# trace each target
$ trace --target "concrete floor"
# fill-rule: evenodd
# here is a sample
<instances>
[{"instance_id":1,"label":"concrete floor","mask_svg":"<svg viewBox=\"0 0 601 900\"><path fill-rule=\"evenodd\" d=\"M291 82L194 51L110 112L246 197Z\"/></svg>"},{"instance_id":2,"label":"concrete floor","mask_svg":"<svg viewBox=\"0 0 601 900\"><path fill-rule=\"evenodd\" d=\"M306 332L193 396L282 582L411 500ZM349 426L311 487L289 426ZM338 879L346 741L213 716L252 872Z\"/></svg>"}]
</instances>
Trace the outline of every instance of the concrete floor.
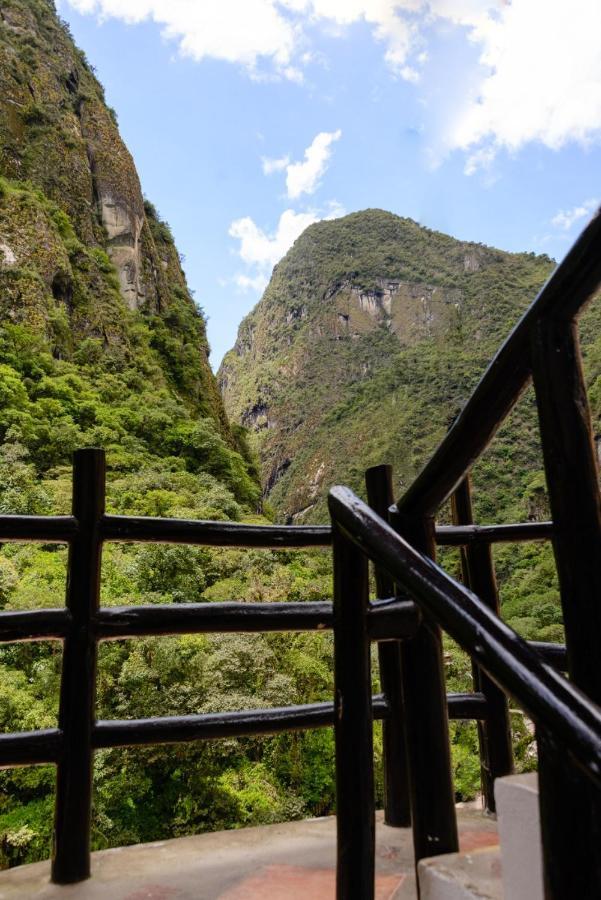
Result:
<instances>
[{"instance_id":1,"label":"concrete floor","mask_svg":"<svg viewBox=\"0 0 601 900\"><path fill-rule=\"evenodd\" d=\"M445 897L449 900L503 900L505 896L510 898L515 895L508 893L504 894L501 869L501 857L498 847L481 847L471 851L423 860L420 864L420 874L421 900ZM531 899L529 894L521 894L527 896Z\"/></svg>"},{"instance_id":2,"label":"concrete floor","mask_svg":"<svg viewBox=\"0 0 601 900\"><path fill-rule=\"evenodd\" d=\"M60 887L49 883L49 862L43 862L0 872L0 900L101 900L216 900L334 900L335 819L330 817L268 826L207 834L179 839L96 852L93 856L91 879L80 884ZM416 896L410 831L385 827L380 813L377 822L377 863L376 900L413 900ZM460 809L458 815L462 850L470 850L497 844L496 822L472 809Z\"/></svg>"}]
</instances>

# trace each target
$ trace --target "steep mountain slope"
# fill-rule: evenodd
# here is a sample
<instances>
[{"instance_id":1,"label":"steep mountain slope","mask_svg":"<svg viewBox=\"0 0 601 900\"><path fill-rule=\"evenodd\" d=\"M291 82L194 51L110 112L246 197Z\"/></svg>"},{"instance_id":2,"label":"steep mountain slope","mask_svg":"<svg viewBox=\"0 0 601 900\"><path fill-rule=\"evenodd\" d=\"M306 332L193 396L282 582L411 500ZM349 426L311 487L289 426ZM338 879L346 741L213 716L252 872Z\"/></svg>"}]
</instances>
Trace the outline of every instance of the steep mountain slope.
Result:
<instances>
[{"instance_id":1,"label":"steep mountain slope","mask_svg":"<svg viewBox=\"0 0 601 900\"><path fill-rule=\"evenodd\" d=\"M0 7L0 343L3 401L0 411L0 442L24 447L40 474L67 461L74 447L89 444L107 446L112 469L132 472L156 457L180 454L191 470L211 470L246 503L256 500L256 490L226 418L217 386L208 364L205 323L190 294L169 229L142 195L133 160L120 138L114 113L106 106L102 89L81 51L76 48L49 0L1 0Z\"/></svg>"},{"instance_id":2,"label":"steep mountain slope","mask_svg":"<svg viewBox=\"0 0 601 900\"><path fill-rule=\"evenodd\" d=\"M462 242L381 210L368 210L310 226L276 267L262 300L240 326L235 348L226 356L218 376L230 418L254 430L261 460L265 493L281 518L289 520L320 519L324 517L324 496L330 484L341 481L360 489L365 466L386 461L394 464L399 489L410 482L447 429L494 352L551 271L553 263L548 257L504 252L478 244ZM494 463L484 496L484 511L500 513L506 504L503 493L510 484L515 497L525 494L538 448L532 412L527 403L496 443Z\"/></svg>"}]
</instances>

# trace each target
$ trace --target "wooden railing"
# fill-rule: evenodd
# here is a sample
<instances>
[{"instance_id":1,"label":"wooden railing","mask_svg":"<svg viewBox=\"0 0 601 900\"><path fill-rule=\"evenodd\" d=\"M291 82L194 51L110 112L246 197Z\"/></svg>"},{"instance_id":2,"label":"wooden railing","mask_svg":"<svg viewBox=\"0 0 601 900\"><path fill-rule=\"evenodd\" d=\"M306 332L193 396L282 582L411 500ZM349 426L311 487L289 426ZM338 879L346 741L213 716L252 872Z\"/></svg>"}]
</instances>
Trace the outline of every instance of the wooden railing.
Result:
<instances>
[{"instance_id":1,"label":"wooden railing","mask_svg":"<svg viewBox=\"0 0 601 900\"><path fill-rule=\"evenodd\" d=\"M331 526L261 526L236 523L109 515L105 513L105 455L103 450L85 449L75 452L73 475L73 511L71 516L0 516L0 543L30 541L69 545L66 602L64 608L0 612L0 643L55 639L64 643L58 727L17 734L0 734L0 767L53 763L57 765L57 782L52 877L56 883L69 883L89 877L90 865L91 780L93 751L100 748L179 742L265 734L334 725L334 703L326 702L281 708L115 721L95 719L96 660L99 641L158 635L193 633L332 630L334 622L332 602L192 603L100 607L101 553L104 542L158 542L208 546L277 549L328 547L332 542ZM390 622L408 637L417 631L420 617L414 602L394 598L395 585L382 568L376 568L377 599L371 605L365 628L370 641L378 641L382 692L371 698L372 718L383 720L384 747L385 817L390 826L411 824L405 744L405 724L399 677L400 643L389 640ZM478 548L493 540L533 540L548 537L549 523L529 523L525 525L482 528L472 525L440 526L435 539L443 546ZM491 720L492 708L484 691L444 694L448 718L477 721L482 728ZM372 504L381 511L392 502L390 468L382 465L366 472L367 490ZM557 668L564 666L564 647L539 644L535 648Z\"/></svg>"},{"instance_id":2,"label":"wooden railing","mask_svg":"<svg viewBox=\"0 0 601 900\"><path fill-rule=\"evenodd\" d=\"M330 527L249 526L237 523L113 516L105 514L105 456L102 450L86 449L75 452L73 476L73 512L70 517L0 516L0 541L34 541L69 544L66 601L64 608L0 612L0 642L58 639L64 643L58 727L25 733L0 735L0 767L56 763L57 773L52 878L57 883L72 883L89 877L90 871L91 792L93 751L99 748L191 741L273 733L334 725L334 703L328 702L278 708L118 721L96 721L95 706L97 649L99 641L153 635L192 633L331 630L334 618L330 602L248 603L244 602L196 603L101 608L100 604L101 550L106 541L185 543L193 545L278 549L328 546L331 542ZM407 634L418 626L414 603L387 599L374 603L368 627L375 638L393 608ZM461 717L470 712L470 698L459 694L448 697L451 717ZM388 704L382 693L371 698L372 716L378 720L388 716Z\"/></svg>"},{"instance_id":3,"label":"wooden railing","mask_svg":"<svg viewBox=\"0 0 601 900\"><path fill-rule=\"evenodd\" d=\"M282 708L116 721L96 721L95 711L97 643L102 640L164 634L234 632L298 631L332 629L332 603L199 603L100 608L101 550L105 541L165 542L212 546L294 548L330 545L330 527L307 527L247 526L243 524L113 516L105 514L105 458L103 450L86 449L75 452L73 476L73 515L60 517L0 516L0 541L62 542L69 545L66 603L65 608L0 613L0 642L59 638L64 643L58 727L25 733L0 735L0 766L56 763L57 773L52 878L57 883L72 883L89 877L90 871L92 759L95 748L201 740L261 734L333 725L334 703L318 703ZM393 602L403 612L408 630L415 627L415 604ZM380 719L387 714L387 704L381 694L371 698L373 716ZM376 604L372 621L377 628L380 605Z\"/></svg>"},{"instance_id":4,"label":"wooden railing","mask_svg":"<svg viewBox=\"0 0 601 900\"><path fill-rule=\"evenodd\" d=\"M336 487L330 491L329 504L334 527L334 610L338 853L337 880L339 898L374 899L375 820L373 779L372 713L368 687L371 678L369 621L372 614L367 577L368 560L387 573L406 597L410 595L421 612L423 628L441 627L469 654L503 694L513 697L535 724L539 749L561 758L563 772L569 774L572 785L588 790L587 812L601 812L601 708L539 657L538 653L498 617L497 613L465 586L456 581L426 555L416 550L348 488ZM543 842L547 894L549 898L600 897L599 861L597 852L583 861L584 871L574 869L574 847L582 833L582 820L546 818L549 796L563 791L563 780L555 785L545 779L540 787L543 818ZM448 812L441 797L436 794L436 772L445 758L445 747L441 742L429 748L430 769L422 782L423 770L414 768L411 697L407 734L412 811L423 806L423 795L427 795L430 805L428 824L434 831L420 834L424 821L414 822L417 859L458 849L447 837ZM417 640L417 633L402 639L402 616L397 617L393 607L379 629L379 638L403 644L403 650ZM416 702L425 718L433 705L425 690ZM490 714L489 698L485 698L485 722ZM576 885L576 889L565 890L568 882Z\"/></svg>"}]
</instances>

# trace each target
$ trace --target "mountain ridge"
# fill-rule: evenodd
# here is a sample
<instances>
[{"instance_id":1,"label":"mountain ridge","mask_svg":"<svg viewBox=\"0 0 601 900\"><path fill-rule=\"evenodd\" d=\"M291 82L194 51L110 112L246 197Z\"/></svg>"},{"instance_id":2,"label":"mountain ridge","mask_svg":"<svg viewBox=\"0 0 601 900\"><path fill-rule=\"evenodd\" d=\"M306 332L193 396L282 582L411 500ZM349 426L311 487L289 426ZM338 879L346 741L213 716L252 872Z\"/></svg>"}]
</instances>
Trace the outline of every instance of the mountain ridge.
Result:
<instances>
[{"instance_id":1,"label":"mountain ridge","mask_svg":"<svg viewBox=\"0 0 601 900\"><path fill-rule=\"evenodd\" d=\"M256 474L240 429L231 429L209 361L205 319L190 293L170 229L143 194L133 159L120 136L114 112L106 104L103 90L83 52L77 48L50 0L1 0L0 9L0 339L6 387L6 406L0 413L0 439L20 446L42 476L51 468L68 463L73 448L89 444L106 447L111 471L130 472L159 458L180 456L189 470L202 469L213 453L212 467L242 501L257 507Z\"/></svg>"},{"instance_id":2,"label":"mountain ridge","mask_svg":"<svg viewBox=\"0 0 601 900\"><path fill-rule=\"evenodd\" d=\"M226 356L217 375L229 416L252 430L261 459L264 493L280 518L289 521L324 518L327 485L340 480L362 490L362 470L369 465L390 461L396 466L398 490L410 482L440 440L491 357L551 271L553 260L529 253L508 253L485 245L458 240L382 210L366 210L335 220L316 223L307 229L276 268L262 299L241 324L235 346ZM534 454L534 435L528 443L528 455Z\"/></svg>"}]
</instances>

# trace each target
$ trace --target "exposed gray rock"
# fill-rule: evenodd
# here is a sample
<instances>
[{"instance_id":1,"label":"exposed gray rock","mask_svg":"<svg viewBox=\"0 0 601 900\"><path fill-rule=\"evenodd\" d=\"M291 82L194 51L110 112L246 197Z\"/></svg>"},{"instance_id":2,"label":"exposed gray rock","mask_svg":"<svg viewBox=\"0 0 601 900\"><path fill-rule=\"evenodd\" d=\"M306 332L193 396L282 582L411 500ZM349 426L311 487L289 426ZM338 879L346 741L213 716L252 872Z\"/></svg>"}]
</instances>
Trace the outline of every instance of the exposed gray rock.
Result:
<instances>
[{"instance_id":1,"label":"exposed gray rock","mask_svg":"<svg viewBox=\"0 0 601 900\"><path fill-rule=\"evenodd\" d=\"M109 255L117 270L122 294L129 308L134 310L140 306L145 295L140 276L141 270L140 236L143 223L143 217L109 194L100 194L99 203L102 221L109 238Z\"/></svg>"},{"instance_id":2,"label":"exposed gray rock","mask_svg":"<svg viewBox=\"0 0 601 900\"><path fill-rule=\"evenodd\" d=\"M464 255L464 271L469 272L473 272L478 271L481 267L481 263L480 254L475 249L471 249Z\"/></svg>"},{"instance_id":3,"label":"exposed gray rock","mask_svg":"<svg viewBox=\"0 0 601 900\"><path fill-rule=\"evenodd\" d=\"M15 265L17 261L16 255L10 246L6 243L0 241L0 264L5 267L10 267Z\"/></svg>"}]
</instances>

